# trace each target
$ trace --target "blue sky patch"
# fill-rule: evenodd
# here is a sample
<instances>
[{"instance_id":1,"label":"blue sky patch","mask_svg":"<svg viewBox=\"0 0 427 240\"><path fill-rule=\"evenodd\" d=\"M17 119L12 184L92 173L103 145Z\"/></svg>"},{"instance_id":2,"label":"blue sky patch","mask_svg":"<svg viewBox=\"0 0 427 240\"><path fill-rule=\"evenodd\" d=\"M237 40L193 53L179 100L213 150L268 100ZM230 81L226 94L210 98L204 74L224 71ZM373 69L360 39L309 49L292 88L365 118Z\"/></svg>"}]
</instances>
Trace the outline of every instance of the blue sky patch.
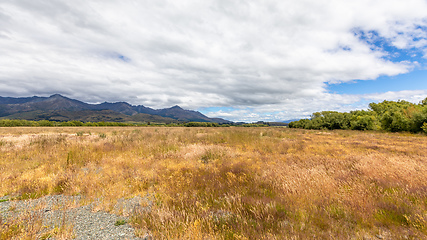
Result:
<instances>
[{"instance_id":1,"label":"blue sky patch","mask_svg":"<svg viewBox=\"0 0 427 240\"><path fill-rule=\"evenodd\" d=\"M423 89L427 89L427 70L415 70L415 71L391 77L385 76L380 77L375 80L358 80L351 82L336 84L327 84L327 88L328 92L339 94L363 94L382 93L390 91L415 90Z\"/></svg>"},{"instance_id":2,"label":"blue sky patch","mask_svg":"<svg viewBox=\"0 0 427 240\"><path fill-rule=\"evenodd\" d=\"M129 62L130 60L131 59L127 57L122 55L119 55L118 58L119 59L125 62Z\"/></svg>"}]
</instances>

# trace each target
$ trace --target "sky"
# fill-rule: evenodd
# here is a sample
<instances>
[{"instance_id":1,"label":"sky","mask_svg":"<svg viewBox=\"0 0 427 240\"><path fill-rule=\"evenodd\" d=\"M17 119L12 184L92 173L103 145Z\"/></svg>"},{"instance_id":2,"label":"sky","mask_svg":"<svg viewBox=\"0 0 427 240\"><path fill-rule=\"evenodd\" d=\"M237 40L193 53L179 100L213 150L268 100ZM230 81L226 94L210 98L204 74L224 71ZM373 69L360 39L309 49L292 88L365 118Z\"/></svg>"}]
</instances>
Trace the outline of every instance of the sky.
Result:
<instances>
[{"instance_id":1,"label":"sky","mask_svg":"<svg viewBox=\"0 0 427 240\"><path fill-rule=\"evenodd\" d=\"M134 105L142 105L153 108L164 108L178 105L186 109L197 110L210 117L219 117L234 121L280 121L309 117L314 111L348 111L368 108L368 103L400 99L416 103L427 97L427 0L362 0L354 1L332 0L203 0L155 0L72 0L0 0L0 96L17 97L61 95L91 103L124 101Z\"/></svg>"}]
</instances>

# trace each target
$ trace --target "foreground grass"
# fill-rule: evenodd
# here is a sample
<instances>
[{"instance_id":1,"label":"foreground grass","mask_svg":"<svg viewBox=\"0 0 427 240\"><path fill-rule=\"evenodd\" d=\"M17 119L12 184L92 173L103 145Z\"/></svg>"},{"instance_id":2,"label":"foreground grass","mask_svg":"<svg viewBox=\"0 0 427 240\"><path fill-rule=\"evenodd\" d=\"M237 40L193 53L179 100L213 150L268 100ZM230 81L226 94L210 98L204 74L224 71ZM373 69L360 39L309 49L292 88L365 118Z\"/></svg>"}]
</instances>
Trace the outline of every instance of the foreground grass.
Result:
<instances>
[{"instance_id":1,"label":"foreground grass","mask_svg":"<svg viewBox=\"0 0 427 240\"><path fill-rule=\"evenodd\" d=\"M135 128L0 128L0 196L8 195L22 199L54 194L81 195L89 202L101 198L100 209L111 211L118 199L149 194L155 203L150 211L133 216L131 223L141 237L148 232L158 239L300 239L313 238L360 239L378 236L387 239L414 239L427 238L427 137L420 135L341 131L315 131L275 128ZM0 236L25 236L25 226L21 226L23 230L15 231L4 224L0 229Z\"/></svg>"}]
</instances>

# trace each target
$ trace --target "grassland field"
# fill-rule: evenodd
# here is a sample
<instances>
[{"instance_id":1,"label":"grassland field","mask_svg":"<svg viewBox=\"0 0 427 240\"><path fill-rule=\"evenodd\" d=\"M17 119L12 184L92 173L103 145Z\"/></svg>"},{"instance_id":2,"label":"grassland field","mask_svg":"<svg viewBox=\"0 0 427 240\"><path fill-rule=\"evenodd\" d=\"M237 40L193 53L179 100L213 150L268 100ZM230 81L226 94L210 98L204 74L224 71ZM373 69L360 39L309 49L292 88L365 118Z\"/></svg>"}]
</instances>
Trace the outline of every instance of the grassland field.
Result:
<instances>
[{"instance_id":1,"label":"grassland field","mask_svg":"<svg viewBox=\"0 0 427 240\"><path fill-rule=\"evenodd\" d=\"M0 128L0 196L11 196L18 200L60 194L81 196L87 203L101 198L98 210L111 211L118 199L150 195L155 203L149 212L134 214L130 223L140 237L148 232L156 239L402 239L427 239L427 136L421 134L368 132L339 130L333 131L307 130L280 128L216 128L114 127L73 127L17 128ZM0 224L0 239L32 239L43 226L17 219L14 224Z\"/></svg>"}]
</instances>

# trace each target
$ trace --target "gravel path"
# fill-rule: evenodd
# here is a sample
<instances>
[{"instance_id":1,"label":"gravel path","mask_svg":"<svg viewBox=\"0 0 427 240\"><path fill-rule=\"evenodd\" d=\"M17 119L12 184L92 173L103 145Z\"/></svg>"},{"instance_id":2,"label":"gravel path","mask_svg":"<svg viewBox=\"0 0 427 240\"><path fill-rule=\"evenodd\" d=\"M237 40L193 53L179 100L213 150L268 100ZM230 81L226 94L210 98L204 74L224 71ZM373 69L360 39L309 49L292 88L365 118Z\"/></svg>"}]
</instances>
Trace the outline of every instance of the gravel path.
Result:
<instances>
[{"instance_id":1,"label":"gravel path","mask_svg":"<svg viewBox=\"0 0 427 240\"><path fill-rule=\"evenodd\" d=\"M54 195L52 196L46 196L38 199L15 201L9 201L7 196L0 198L0 213L4 222L24 212L29 212L39 214L43 217L43 226L46 226L46 232L56 227L67 226L74 226L73 230L75 239L127 239L131 240L138 239L152 239L150 235L143 238L139 238L135 236L133 228L128 224L129 218L135 211L150 211L152 202L148 198L148 196L142 197L136 197L129 199L119 199L113 210L114 213L120 213L120 215L113 214L101 211L95 212L93 210L97 202L84 206L80 206L81 197L75 196Z\"/></svg>"}]
</instances>

